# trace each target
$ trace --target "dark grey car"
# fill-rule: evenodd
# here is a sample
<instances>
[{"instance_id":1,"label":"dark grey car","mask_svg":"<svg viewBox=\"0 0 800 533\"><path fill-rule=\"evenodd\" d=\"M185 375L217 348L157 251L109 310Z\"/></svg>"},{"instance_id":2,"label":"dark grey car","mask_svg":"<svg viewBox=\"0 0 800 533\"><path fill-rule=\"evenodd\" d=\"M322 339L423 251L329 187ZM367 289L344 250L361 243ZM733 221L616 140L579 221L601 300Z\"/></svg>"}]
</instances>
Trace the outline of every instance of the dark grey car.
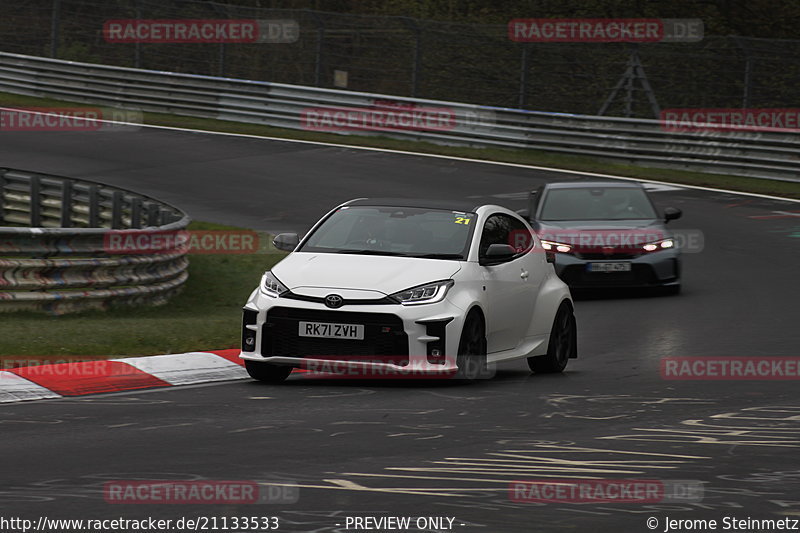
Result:
<instances>
[{"instance_id":1,"label":"dark grey car","mask_svg":"<svg viewBox=\"0 0 800 533\"><path fill-rule=\"evenodd\" d=\"M663 216L659 215L642 185L634 182L614 182L608 181L586 182L577 181L545 184L533 193L530 200L529 219L555 266L557 274L573 289L610 287L665 287L668 292L679 293L681 269L680 250L665 225L670 220L680 218L681 210L673 208L665 208Z\"/></svg>"}]
</instances>

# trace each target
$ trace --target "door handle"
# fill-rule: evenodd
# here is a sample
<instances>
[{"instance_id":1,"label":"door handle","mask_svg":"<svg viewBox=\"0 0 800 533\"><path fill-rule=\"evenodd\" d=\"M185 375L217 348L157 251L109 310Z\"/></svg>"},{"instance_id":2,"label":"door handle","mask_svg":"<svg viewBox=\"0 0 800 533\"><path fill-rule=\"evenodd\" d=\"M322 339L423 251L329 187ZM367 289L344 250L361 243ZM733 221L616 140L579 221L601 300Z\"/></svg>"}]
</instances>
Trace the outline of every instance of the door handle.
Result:
<instances>
[{"instance_id":1,"label":"door handle","mask_svg":"<svg viewBox=\"0 0 800 533\"><path fill-rule=\"evenodd\" d=\"M524 270L522 270L520 274L521 279L526 280L528 279L529 275L528 271Z\"/></svg>"}]
</instances>

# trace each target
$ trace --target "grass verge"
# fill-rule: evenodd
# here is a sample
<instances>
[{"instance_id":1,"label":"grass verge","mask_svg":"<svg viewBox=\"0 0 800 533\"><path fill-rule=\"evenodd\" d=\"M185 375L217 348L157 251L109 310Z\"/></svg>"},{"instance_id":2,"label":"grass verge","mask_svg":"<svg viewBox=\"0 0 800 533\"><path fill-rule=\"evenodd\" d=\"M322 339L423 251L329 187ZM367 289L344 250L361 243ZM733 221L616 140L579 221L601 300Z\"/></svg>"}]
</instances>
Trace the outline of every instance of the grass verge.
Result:
<instances>
[{"instance_id":1,"label":"grass verge","mask_svg":"<svg viewBox=\"0 0 800 533\"><path fill-rule=\"evenodd\" d=\"M25 312L0 314L0 367L27 360L72 361L91 359L77 356L148 355L238 347L242 306L265 270L275 264L282 256L275 253L231 255L190 255L189 280L182 291L165 306L114 309L106 312L94 311L57 317ZM201 230L241 229L223 225L195 222L188 229Z\"/></svg>"},{"instance_id":2,"label":"grass verge","mask_svg":"<svg viewBox=\"0 0 800 533\"><path fill-rule=\"evenodd\" d=\"M280 128L254 124L154 113L144 113L144 124L196 129L200 130L335 143L356 146L399 150L548 167L577 171L609 174L644 179L657 180L692 185L741 191L800 199L800 183L666 169L642 167L594 157L562 154L532 150L441 146L433 143L394 139L377 136L342 135ZM0 92L0 105L70 107L76 105L58 100L37 98Z\"/></svg>"}]
</instances>

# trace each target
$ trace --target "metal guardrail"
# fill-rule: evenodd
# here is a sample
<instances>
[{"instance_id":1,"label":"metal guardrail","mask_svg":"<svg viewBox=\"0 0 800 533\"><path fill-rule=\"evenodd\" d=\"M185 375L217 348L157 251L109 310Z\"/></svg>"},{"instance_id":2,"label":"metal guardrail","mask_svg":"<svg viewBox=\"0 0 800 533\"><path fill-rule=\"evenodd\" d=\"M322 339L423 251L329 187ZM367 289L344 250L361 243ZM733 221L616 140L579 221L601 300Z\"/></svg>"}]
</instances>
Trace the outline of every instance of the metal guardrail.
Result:
<instances>
[{"instance_id":1,"label":"metal guardrail","mask_svg":"<svg viewBox=\"0 0 800 533\"><path fill-rule=\"evenodd\" d=\"M419 140L443 144L503 148L520 148L599 157L645 166L672 168L692 171L800 182L800 132L751 131L747 130L666 131L658 120L650 120L539 112L319 88L89 64L0 52L0 91L74 101L136 108L140 110L262 124L286 128L305 129L304 112L314 108L363 109L403 109L434 108L444 110L454 118L448 128L409 128L401 125L377 131L360 130L340 132Z\"/></svg>"},{"instance_id":2,"label":"metal guardrail","mask_svg":"<svg viewBox=\"0 0 800 533\"><path fill-rule=\"evenodd\" d=\"M30 310L59 314L122 305L163 304L179 290L188 277L186 249L164 249L152 254L132 253L116 253L109 245L108 235L162 234L184 230L190 218L178 209L155 199L116 187L88 181L0 167L0 298L0 312Z\"/></svg>"}]
</instances>

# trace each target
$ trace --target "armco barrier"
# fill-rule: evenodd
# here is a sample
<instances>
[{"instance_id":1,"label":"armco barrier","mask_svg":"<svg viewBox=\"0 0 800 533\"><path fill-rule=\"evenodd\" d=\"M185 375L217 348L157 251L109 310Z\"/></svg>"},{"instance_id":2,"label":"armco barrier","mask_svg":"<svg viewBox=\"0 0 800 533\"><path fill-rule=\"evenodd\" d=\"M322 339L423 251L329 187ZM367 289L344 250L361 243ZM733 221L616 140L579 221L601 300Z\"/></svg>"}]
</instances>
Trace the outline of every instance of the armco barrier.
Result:
<instances>
[{"instance_id":1,"label":"armco barrier","mask_svg":"<svg viewBox=\"0 0 800 533\"><path fill-rule=\"evenodd\" d=\"M107 237L110 230L120 233L162 233L184 230L190 218L177 208L140 194L95 182L4 168L0 168L0 298L0 311L36 310L59 314L89 309L104 309L114 305L162 304L188 279L186 249L167 249L151 254L108 254Z\"/></svg>"},{"instance_id":2,"label":"armco barrier","mask_svg":"<svg viewBox=\"0 0 800 533\"><path fill-rule=\"evenodd\" d=\"M365 109L437 109L453 118L446 127L392 127L379 131L338 131L427 141L441 144L530 149L607 158L639 165L800 182L800 131L666 131L657 120L649 120L538 112L329 89L89 64L0 52L0 91L72 101L136 108L140 110L263 124L285 128L308 129L307 111L314 108L337 108L358 112Z\"/></svg>"}]
</instances>

